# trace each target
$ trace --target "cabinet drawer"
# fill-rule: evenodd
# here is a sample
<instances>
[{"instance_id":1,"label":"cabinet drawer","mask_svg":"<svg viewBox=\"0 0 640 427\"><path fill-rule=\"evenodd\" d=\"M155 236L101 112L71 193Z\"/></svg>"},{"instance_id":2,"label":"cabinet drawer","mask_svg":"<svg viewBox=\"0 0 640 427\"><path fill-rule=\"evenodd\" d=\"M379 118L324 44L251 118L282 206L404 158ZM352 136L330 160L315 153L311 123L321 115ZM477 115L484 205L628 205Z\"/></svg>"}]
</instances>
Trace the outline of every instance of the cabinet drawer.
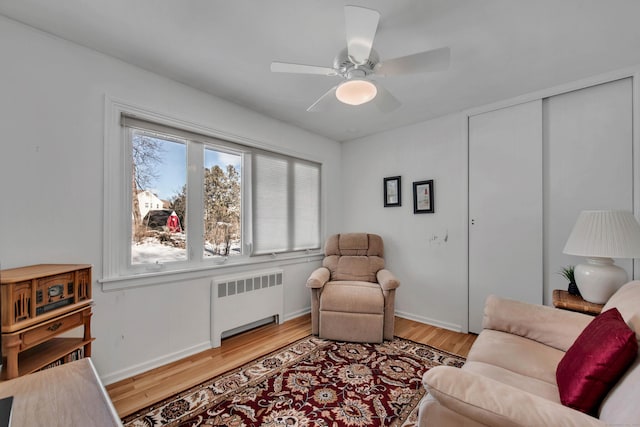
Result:
<instances>
[{"instance_id":1,"label":"cabinet drawer","mask_svg":"<svg viewBox=\"0 0 640 427\"><path fill-rule=\"evenodd\" d=\"M22 339L21 350L26 349L45 341L63 332L74 328L83 324L83 311L80 311L67 316L53 319L35 328L25 332L22 335Z\"/></svg>"}]
</instances>

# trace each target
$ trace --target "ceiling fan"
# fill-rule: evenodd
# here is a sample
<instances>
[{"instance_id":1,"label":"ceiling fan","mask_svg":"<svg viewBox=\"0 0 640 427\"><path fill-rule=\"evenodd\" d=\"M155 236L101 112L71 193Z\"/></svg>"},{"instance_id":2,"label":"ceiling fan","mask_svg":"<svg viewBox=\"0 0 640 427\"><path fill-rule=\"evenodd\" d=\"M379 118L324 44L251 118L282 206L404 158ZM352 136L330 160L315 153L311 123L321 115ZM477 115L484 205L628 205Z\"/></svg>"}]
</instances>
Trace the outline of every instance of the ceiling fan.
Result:
<instances>
[{"instance_id":1,"label":"ceiling fan","mask_svg":"<svg viewBox=\"0 0 640 427\"><path fill-rule=\"evenodd\" d=\"M376 81L372 80L372 76L390 76L443 70L449 67L450 51L448 47L425 51L384 61L380 61L377 53L372 47L380 16L378 11L356 6L345 6L345 16L347 47L340 52L334 60L333 67L327 67L281 62L271 62L271 72L314 74L342 77L343 81L329 90L307 109L307 111L324 111L336 100L349 105L360 105L372 101L382 112L388 112L400 107L400 102L392 94Z\"/></svg>"}]
</instances>

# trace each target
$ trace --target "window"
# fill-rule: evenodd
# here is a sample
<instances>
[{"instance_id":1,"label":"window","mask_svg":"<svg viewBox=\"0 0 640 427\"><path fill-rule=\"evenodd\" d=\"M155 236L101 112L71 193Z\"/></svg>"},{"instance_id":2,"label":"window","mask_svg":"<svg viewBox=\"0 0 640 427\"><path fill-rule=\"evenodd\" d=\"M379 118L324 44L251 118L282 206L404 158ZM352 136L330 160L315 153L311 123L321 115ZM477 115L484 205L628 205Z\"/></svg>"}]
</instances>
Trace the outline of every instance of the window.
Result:
<instances>
[{"instance_id":1,"label":"window","mask_svg":"<svg viewBox=\"0 0 640 427\"><path fill-rule=\"evenodd\" d=\"M120 144L105 159L105 180L107 184L105 204L106 215L117 215L105 228L105 277L122 276L146 272L186 270L227 263L252 262L251 257L320 249L320 164L310 161L214 137L194 131L193 124L182 129L169 120L166 125L154 120L147 120L119 110L122 133ZM111 204L111 200L126 200L119 213ZM117 170L124 171L124 176L116 174Z\"/></svg>"},{"instance_id":2,"label":"window","mask_svg":"<svg viewBox=\"0 0 640 427\"><path fill-rule=\"evenodd\" d=\"M241 160L241 156L222 152L209 148L205 148L203 184L204 190L204 213L205 257L218 256L233 256L242 254L241 235Z\"/></svg>"},{"instance_id":3,"label":"window","mask_svg":"<svg viewBox=\"0 0 640 427\"><path fill-rule=\"evenodd\" d=\"M320 222L320 167L314 163L290 157L277 155L273 153L259 152L253 155L253 241L255 254L273 253L319 248Z\"/></svg>"},{"instance_id":4,"label":"window","mask_svg":"<svg viewBox=\"0 0 640 427\"><path fill-rule=\"evenodd\" d=\"M248 152L244 149L222 141L129 117L124 117L125 137L130 157L130 179L131 203L129 207L131 222L129 265L134 269L143 269L147 266L176 265L212 259L224 260L228 256L242 256L241 211L241 179L243 158ZM145 200L143 209L141 200Z\"/></svg>"},{"instance_id":5,"label":"window","mask_svg":"<svg viewBox=\"0 0 640 427\"><path fill-rule=\"evenodd\" d=\"M182 226L185 220L187 164L187 140L176 139L166 134L131 128L129 136L131 146L132 176L131 219L132 223L131 240L131 265L182 261L187 259L186 240L186 230ZM169 209L158 209L154 199L165 200ZM147 200L142 208L141 198Z\"/></svg>"}]
</instances>

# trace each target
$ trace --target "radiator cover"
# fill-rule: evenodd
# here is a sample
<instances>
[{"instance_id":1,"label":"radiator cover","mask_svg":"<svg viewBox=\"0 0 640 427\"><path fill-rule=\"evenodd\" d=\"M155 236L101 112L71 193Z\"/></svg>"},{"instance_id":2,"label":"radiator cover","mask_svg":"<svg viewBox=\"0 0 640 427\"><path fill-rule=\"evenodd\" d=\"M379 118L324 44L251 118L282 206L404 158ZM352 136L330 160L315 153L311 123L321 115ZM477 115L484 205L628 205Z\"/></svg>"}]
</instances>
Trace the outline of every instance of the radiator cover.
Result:
<instances>
[{"instance_id":1,"label":"radiator cover","mask_svg":"<svg viewBox=\"0 0 640 427\"><path fill-rule=\"evenodd\" d=\"M214 348L220 346L223 333L273 316L279 324L283 322L284 314L283 270L278 269L243 273L238 275L214 278L211 287L211 341Z\"/></svg>"}]
</instances>

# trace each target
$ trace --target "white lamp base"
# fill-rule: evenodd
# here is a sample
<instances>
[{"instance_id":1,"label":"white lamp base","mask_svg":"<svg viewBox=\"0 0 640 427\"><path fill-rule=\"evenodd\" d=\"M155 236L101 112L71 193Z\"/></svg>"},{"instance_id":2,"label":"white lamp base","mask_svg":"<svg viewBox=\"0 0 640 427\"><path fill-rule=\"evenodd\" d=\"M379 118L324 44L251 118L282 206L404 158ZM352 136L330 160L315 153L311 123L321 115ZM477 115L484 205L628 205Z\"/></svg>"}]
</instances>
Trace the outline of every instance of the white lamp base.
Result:
<instances>
[{"instance_id":1,"label":"white lamp base","mask_svg":"<svg viewBox=\"0 0 640 427\"><path fill-rule=\"evenodd\" d=\"M627 272L620 267L615 265L611 258L604 258L595 257L591 258L587 258L587 264L580 264L575 267L574 274L575 280L583 299L590 302L600 304L605 304L614 292L628 280Z\"/></svg>"}]
</instances>

